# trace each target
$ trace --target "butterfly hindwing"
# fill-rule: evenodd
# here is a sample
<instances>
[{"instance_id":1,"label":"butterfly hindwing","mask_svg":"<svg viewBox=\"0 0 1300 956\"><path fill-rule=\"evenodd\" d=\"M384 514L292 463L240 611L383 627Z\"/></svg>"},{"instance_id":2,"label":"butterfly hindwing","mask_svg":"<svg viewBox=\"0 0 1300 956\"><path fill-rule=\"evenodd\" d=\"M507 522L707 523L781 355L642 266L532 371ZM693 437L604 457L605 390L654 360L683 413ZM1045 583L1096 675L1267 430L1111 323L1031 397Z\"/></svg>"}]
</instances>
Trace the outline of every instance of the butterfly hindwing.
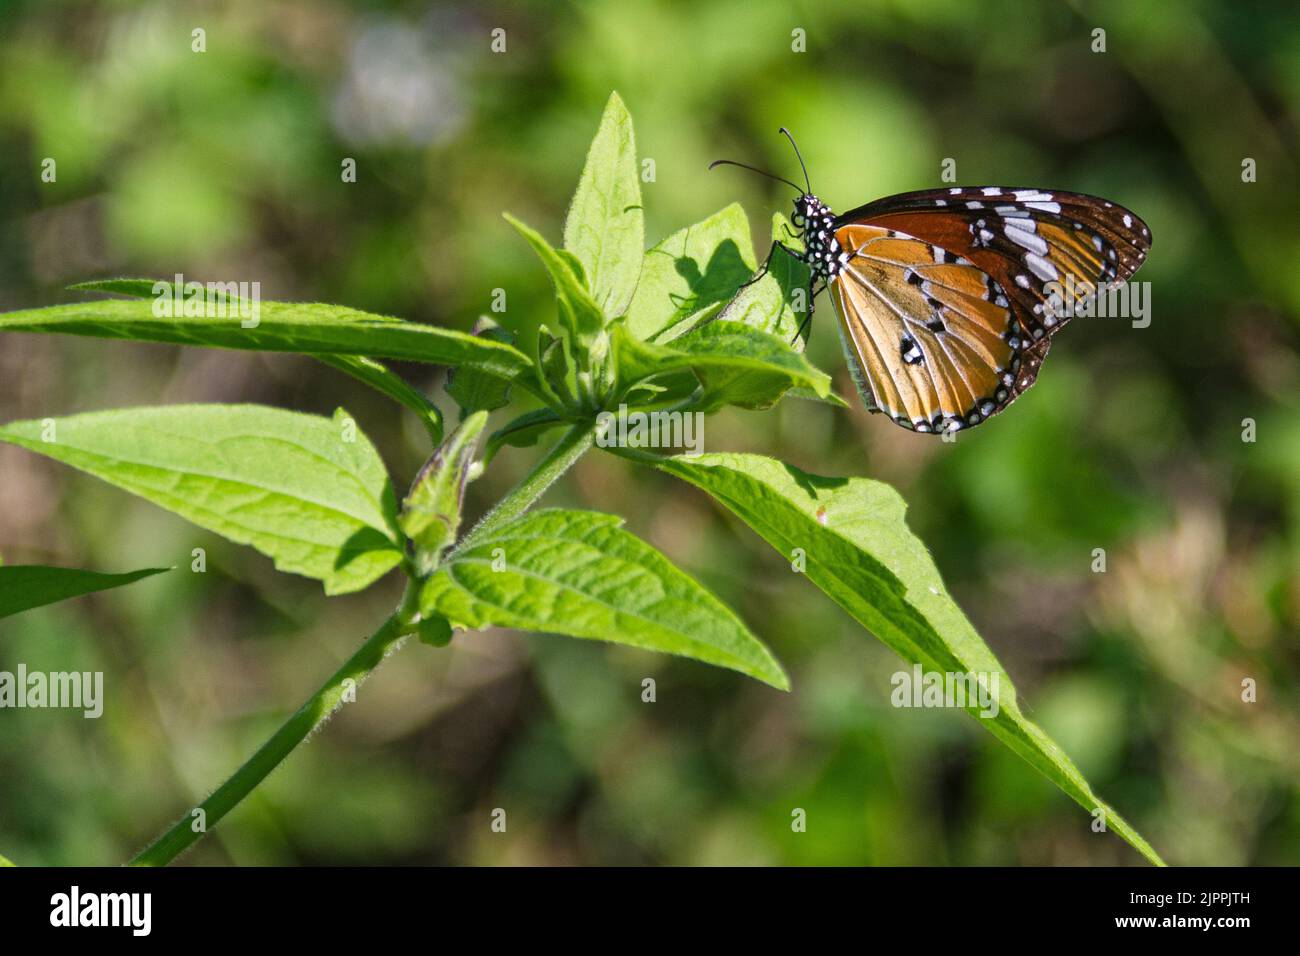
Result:
<instances>
[{"instance_id":1,"label":"butterfly hindwing","mask_svg":"<svg viewBox=\"0 0 1300 956\"><path fill-rule=\"evenodd\" d=\"M835 233L851 257L832 288L841 321L841 332L851 369L867 406L884 412L900 425L922 432L945 431L975 425L1004 408L1032 382L1048 343L1031 343L1022 332L1006 289L973 261L913 235L880 226L856 223L843 226Z\"/></svg>"}]
</instances>

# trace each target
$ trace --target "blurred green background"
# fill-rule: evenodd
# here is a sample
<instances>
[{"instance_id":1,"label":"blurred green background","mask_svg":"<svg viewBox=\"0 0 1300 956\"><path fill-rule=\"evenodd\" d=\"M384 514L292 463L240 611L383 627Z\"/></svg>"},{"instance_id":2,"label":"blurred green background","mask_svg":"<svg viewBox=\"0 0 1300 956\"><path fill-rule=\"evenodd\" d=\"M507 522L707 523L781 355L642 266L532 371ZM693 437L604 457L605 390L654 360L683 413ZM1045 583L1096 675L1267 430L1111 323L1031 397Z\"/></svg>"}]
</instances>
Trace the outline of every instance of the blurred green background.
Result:
<instances>
[{"instance_id":1,"label":"blurred green background","mask_svg":"<svg viewBox=\"0 0 1300 956\"><path fill-rule=\"evenodd\" d=\"M1037 386L1004 415L949 445L902 431L879 417L789 399L770 413L729 411L708 421L706 448L771 453L814 473L866 475L896 484L953 591L1017 683L1022 702L1172 864L1300 864L1300 458L1297 119L1300 115L1300 11L1292 4L907 0L855 4L613 1L588 3L10 2L0 7L0 310L76 300L63 286L88 277L135 275L260 280L264 299L322 300L462 329L488 308L493 288L508 290L507 324L527 336L554 311L547 278L499 213L511 210L554 239L609 90L625 98L657 180L643 185L649 243L740 198L760 240L788 191L737 170L704 171L719 156L795 172L779 124L797 134L819 194L839 210L900 190L938 186L941 160L955 158L959 183L1028 185L1100 193L1141 213L1154 234L1152 324L1082 318L1060 336ZM791 670L791 695L709 666L595 643L499 631L458 637L448 650L409 645L331 723L185 859L187 863L1139 864L1139 857L963 714L890 708L893 657L765 545L691 489L606 456L590 455L547 500L614 512L733 604ZM46 709L0 711L0 851L21 864L118 864L221 781L390 611L401 584L392 576L362 595L326 600L316 583L275 573L268 561L70 469L0 446L0 552L6 561L120 570L174 563L167 576L0 622L0 669L104 670L108 704L97 722ZM376 442L401 487L427 454L418 425L384 398L305 358L11 334L0 338L0 421L154 403L249 401L326 414L344 404ZM470 494L471 511L495 501L539 453L508 448ZM824 299L809 354L854 398ZM448 408L437 368L399 368ZM640 702L643 677L657 678L658 703ZM194 547L208 550L207 574L189 572ZM494 807L508 810L508 833L489 830ZM1258 703L1240 701L1242 678L1258 681ZM807 810L807 833L791 833L792 808ZM57 183L40 181L43 158L57 160ZM357 159L357 183L340 182L345 157ZM1241 182L1245 157L1257 161L1258 182ZM489 49L495 27L506 29L506 53ZM1242 419L1256 420L1258 441L1242 442ZM1106 573L1091 572L1094 548L1106 549ZM190 52L196 27L206 29L206 53ZM807 52L792 52L792 30L806 30ZM1096 27L1106 29L1106 53L1091 52Z\"/></svg>"}]
</instances>

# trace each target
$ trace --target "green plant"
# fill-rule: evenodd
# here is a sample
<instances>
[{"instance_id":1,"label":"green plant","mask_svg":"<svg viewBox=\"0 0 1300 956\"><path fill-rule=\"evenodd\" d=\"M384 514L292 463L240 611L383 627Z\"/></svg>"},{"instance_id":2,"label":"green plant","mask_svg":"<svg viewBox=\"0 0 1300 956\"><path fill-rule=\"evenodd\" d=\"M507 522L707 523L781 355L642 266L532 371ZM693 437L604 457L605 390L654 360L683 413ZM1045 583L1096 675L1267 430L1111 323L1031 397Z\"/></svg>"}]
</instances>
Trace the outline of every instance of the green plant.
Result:
<instances>
[{"instance_id":1,"label":"green plant","mask_svg":"<svg viewBox=\"0 0 1300 956\"><path fill-rule=\"evenodd\" d=\"M607 513L531 509L548 487L594 446L612 410L711 413L727 405L768 409L788 394L838 405L829 377L804 359L793 290L807 287L802 265L780 256L763 280L744 286L757 267L745 214L734 205L646 250L631 119L615 94L605 110L565 224L563 250L507 215L544 264L556 292L556 322L540 332L532 355L516 348L505 331L485 324L470 335L323 304L261 303L257 324L180 312L158 314L150 280L114 279L74 287L135 297L0 314L0 330L57 333L308 354L375 387L419 416L435 448L400 503L375 448L342 409L332 419L252 405L197 405L101 412L0 426L0 439L72 465L271 557L279 569L319 579L328 595L356 592L398 567L408 581L398 608L280 729L199 807L209 828L222 818L338 707L348 691L412 634L434 647L447 644L455 631L497 626L599 639L695 658L788 690L783 668L737 614ZM820 477L767 457L743 454L667 455L615 444L604 450L694 484L735 514L904 660L932 672L975 673L997 681L997 715L983 717L975 700L966 707L987 729L1154 863L1161 859L1137 832L1095 796L1074 764L1020 709L1004 669L947 593L925 546L906 528L904 503L892 487L870 480ZM461 532L464 491L505 444L529 447L554 428L563 434L529 474L466 533ZM448 390L462 412L449 434L436 406L383 365L384 358L420 361L453 368ZM200 838L188 813L131 862L165 865ZM490 413L509 406L517 389L539 403L490 433L477 451Z\"/></svg>"}]
</instances>

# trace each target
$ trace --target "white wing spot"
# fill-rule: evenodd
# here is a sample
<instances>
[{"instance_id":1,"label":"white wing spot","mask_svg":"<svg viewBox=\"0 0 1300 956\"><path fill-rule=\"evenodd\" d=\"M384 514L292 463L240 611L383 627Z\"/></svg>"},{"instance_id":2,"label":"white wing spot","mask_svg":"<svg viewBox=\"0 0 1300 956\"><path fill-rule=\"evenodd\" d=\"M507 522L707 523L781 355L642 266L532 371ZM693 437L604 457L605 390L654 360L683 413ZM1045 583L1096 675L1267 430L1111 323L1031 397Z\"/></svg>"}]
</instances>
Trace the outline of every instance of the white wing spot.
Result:
<instances>
[{"instance_id":1,"label":"white wing spot","mask_svg":"<svg viewBox=\"0 0 1300 956\"><path fill-rule=\"evenodd\" d=\"M1030 253L1025 256L1026 264L1035 275L1043 281L1055 281L1059 279L1059 273L1051 262L1034 253Z\"/></svg>"},{"instance_id":2,"label":"white wing spot","mask_svg":"<svg viewBox=\"0 0 1300 956\"><path fill-rule=\"evenodd\" d=\"M1004 232L1007 238L1024 248L1040 256L1045 256L1048 251L1048 245L1042 238L1030 231L1014 228L1005 228Z\"/></svg>"}]
</instances>

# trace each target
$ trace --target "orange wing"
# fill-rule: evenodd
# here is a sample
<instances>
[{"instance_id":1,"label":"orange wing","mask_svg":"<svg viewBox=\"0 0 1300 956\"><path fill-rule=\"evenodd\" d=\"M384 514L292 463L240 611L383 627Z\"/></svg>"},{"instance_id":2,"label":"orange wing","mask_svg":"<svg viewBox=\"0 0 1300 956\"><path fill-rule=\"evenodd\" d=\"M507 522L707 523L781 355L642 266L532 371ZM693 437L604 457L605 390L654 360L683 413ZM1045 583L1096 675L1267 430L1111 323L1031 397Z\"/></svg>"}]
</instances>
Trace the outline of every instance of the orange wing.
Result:
<instances>
[{"instance_id":1,"label":"orange wing","mask_svg":"<svg viewBox=\"0 0 1300 956\"><path fill-rule=\"evenodd\" d=\"M1075 304L1092 295L1100 287L1127 281L1144 262L1151 245L1151 231L1135 213L1109 201L1084 194L1032 189L1006 189L998 187L954 187L888 197L838 217L837 229L858 223L902 231L965 257L996 280L1007 291L1013 309L1030 340L1037 341L1055 333L1069 320L1065 310L1055 310L1048 283L1057 283L1061 293L1055 301L1065 304L1070 289Z\"/></svg>"},{"instance_id":2,"label":"orange wing","mask_svg":"<svg viewBox=\"0 0 1300 956\"><path fill-rule=\"evenodd\" d=\"M848 224L835 233L852 257L831 287L841 320L841 336L851 370L867 407L887 413L896 423L920 432L949 431L977 424L1004 408L1033 382L1041 357L1024 336L1003 286L970 260L912 235L875 225Z\"/></svg>"},{"instance_id":3,"label":"orange wing","mask_svg":"<svg viewBox=\"0 0 1300 956\"><path fill-rule=\"evenodd\" d=\"M837 217L835 237L854 254L850 268L833 283L842 318L846 351L867 405L887 412L898 423L922 432L973 426L1004 408L1034 383L1055 333L1069 320L1069 308L1104 287L1126 281L1144 262L1152 242L1148 226L1131 211L1101 198L1076 193L993 187L956 187L890 196ZM927 316L936 315L946 330L941 333L928 328Z\"/></svg>"}]
</instances>

